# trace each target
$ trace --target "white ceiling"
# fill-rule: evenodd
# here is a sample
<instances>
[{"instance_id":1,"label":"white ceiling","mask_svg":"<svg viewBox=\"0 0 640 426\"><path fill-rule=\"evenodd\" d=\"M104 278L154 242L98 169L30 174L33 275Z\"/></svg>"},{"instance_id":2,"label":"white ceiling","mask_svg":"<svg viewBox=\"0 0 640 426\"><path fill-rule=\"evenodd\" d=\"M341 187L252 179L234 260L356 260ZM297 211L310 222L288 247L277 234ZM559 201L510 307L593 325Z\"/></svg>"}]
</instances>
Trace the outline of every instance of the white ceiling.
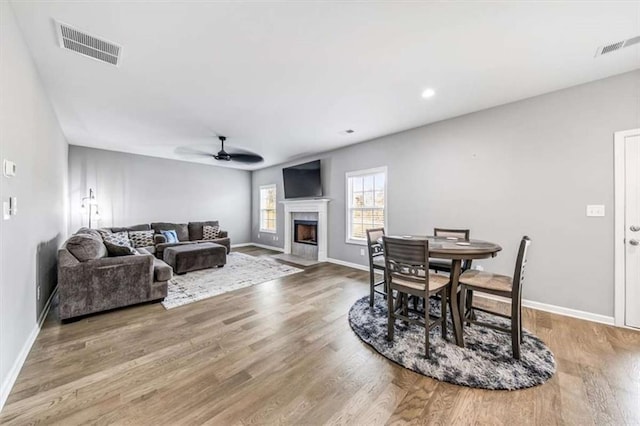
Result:
<instances>
[{"instance_id":1,"label":"white ceiling","mask_svg":"<svg viewBox=\"0 0 640 426\"><path fill-rule=\"evenodd\" d=\"M176 154L183 147L197 147L213 152L219 149L215 134L227 135L229 151L235 146L257 152L265 158L264 163L246 168L259 168L513 101L640 68L640 45L595 58L596 47L640 34L640 2L359 2L225 2L221 3L77 2L43 2L13 1L13 8L70 144L214 164L214 159ZM123 45L122 61L119 68L58 48L53 18ZM436 89L436 97L423 99L421 93L427 86ZM349 136L340 133L350 128L356 131Z\"/></svg>"}]
</instances>

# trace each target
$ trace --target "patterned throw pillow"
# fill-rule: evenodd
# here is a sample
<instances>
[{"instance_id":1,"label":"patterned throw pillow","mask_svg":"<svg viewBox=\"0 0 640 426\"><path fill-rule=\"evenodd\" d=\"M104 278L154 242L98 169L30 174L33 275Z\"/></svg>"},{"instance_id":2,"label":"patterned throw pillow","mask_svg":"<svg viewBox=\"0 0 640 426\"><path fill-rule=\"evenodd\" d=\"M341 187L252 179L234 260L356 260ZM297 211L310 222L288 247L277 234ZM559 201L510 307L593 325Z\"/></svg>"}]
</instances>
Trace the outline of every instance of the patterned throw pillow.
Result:
<instances>
[{"instance_id":1,"label":"patterned throw pillow","mask_svg":"<svg viewBox=\"0 0 640 426\"><path fill-rule=\"evenodd\" d=\"M132 243L134 248L154 246L154 230L149 231L129 231L128 236Z\"/></svg>"},{"instance_id":2,"label":"patterned throw pillow","mask_svg":"<svg viewBox=\"0 0 640 426\"><path fill-rule=\"evenodd\" d=\"M218 226L211 226L205 225L203 228L203 239L206 240L211 239L215 239L219 238L220 231L220 227Z\"/></svg>"},{"instance_id":3,"label":"patterned throw pillow","mask_svg":"<svg viewBox=\"0 0 640 426\"><path fill-rule=\"evenodd\" d=\"M103 241L106 243L109 243L113 245L132 247L132 245L128 235L126 231L121 232L107 234L107 233L102 234Z\"/></svg>"}]
</instances>

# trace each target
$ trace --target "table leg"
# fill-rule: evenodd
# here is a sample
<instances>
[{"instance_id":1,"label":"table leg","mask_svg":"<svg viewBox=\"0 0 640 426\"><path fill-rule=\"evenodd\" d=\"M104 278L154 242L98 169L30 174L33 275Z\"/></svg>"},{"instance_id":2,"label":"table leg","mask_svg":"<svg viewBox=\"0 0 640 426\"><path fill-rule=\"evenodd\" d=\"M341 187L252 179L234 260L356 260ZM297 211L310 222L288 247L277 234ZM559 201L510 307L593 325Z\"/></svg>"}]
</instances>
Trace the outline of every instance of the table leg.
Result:
<instances>
[{"instance_id":1,"label":"table leg","mask_svg":"<svg viewBox=\"0 0 640 426\"><path fill-rule=\"evenodd\" d=\"M450 295L451 307L451 313L455 338L458 346L464 347L463 331L461 317L461 313L458 301L458 291L459 277L461 273L461 259L453 259L450 277L451 283L451 291Z\"/></svg>"}]
</instances>

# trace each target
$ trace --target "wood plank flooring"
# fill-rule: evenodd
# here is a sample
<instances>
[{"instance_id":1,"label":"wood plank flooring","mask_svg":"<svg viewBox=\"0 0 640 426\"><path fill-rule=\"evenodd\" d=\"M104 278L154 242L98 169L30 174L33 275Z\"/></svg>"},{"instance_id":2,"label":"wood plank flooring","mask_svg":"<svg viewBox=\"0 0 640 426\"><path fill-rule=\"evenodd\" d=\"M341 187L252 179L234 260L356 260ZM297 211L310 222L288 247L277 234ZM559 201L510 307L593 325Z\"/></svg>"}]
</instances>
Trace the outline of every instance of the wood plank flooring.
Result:
<instances>
[{"instance_id":1,"label":"wood plank flooring","mask_svg":"<svg viewBox=\"0 0 640 426\"><path fill-rule=\"evenodd\" d=\"M133 425L320 424L499 424L640 425L640 333L527 309L524 313L524 326L542 338L555 353L559 372L543 386L514 392L477 390L444 383L413 373L388 361L360 341L350 329L346 314L354 301L368 293L368 275L364 272L326 263L305 268L305 272L167 311L159 303L137 306L90 317L61 326L54 311L50 312L0 416L0 424L129 424ZM273 254L266 250L248 247L238 250L256 256Z\"/></svg>"}]
</instances>

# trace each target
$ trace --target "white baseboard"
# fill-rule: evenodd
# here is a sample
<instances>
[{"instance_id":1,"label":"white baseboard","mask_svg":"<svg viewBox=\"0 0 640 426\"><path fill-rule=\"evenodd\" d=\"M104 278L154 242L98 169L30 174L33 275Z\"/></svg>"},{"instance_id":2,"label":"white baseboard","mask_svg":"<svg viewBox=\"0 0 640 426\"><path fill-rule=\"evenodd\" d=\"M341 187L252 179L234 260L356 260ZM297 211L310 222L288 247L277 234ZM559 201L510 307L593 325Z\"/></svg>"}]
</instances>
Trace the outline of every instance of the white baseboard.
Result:
<instances>
[{"instance_id":1,"label":"white baseboard","mask_svg":"<svg viewBox=\"0 0 640 426\"><path fill-rule=\"evenodd\" d=\"M43 323L47 316L51 306L51 302L57 291L57 287L56 287L47 301L41 315L24 344L7 377L2 384L0 391L0 411L1 411L9 395L25 361L38 335Z\"/></svg>"},{"instance_id":2,"label":"white baseboard","mask_svg":"<svg viewBox=\"0 0 640 426\"><path fill-rule=\"evenodd\" d=\"M362 265L333 258L327 258L327 262L343 266L349 267L360 270L369 272L369 267Z\"/></svg>"},{"instance_id":3,"label":"white baseboard","mask_svg":"<svg viewBox=\"0 0 640 426\"><path fill-rule=\"evenodd\" d=\"M522 302L522 306L533 309L556 314L570 317L609 325L614 325L614 318L611 316L607 316L569 308L534 301L523 299ZM502 297L484 294L479 294L474 297L481 297L486 299L495 300L507 303L510 303L510 300Z\"/></svg>"},{"instance_id":4,"label":"white baseboard","mask_svg":"<svg viewBox=\"0 0 640 426\"><path fill-rule=\"evenodd\" d=\"M243 247L252 246L255 244L251 243L240 243L236 244L231 244L230 248L236 248Z\"/></svg>"},{"instance_id":5,"label":"white baseboard","mask_svg":"<svg viewBox=\"0 0 640 426\"><path fill-rule=\"evenodd\" d=\"M280 252L284 252L284 249L279 247L271 246L257 243L251 242L253 243L247 243L248 246L255 246L255 247L267 249L276 251Z\"/></svg>"}]
</instances>

